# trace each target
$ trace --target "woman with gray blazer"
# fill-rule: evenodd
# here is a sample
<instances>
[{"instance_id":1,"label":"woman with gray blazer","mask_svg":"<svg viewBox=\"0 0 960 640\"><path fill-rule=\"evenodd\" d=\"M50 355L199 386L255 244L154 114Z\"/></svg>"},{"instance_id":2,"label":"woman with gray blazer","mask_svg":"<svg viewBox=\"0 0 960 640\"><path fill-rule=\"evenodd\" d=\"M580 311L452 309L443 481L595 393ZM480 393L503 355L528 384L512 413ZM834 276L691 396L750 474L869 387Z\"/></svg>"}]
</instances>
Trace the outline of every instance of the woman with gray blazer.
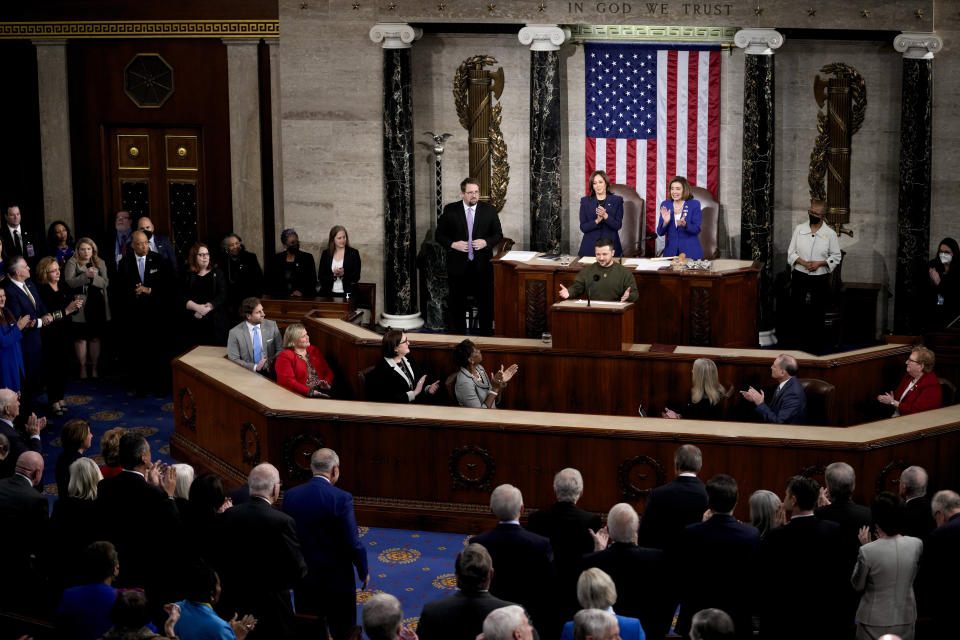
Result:
<instances>
[{"instance_id":1,"label":"woman with gray blazer","mask_svg":"<svg viewBox=\"0 0 960 640\"><path fill-rule=\"evenodd\" d=\"M471 340L467 339L458 344L454 349L454 359L460 370L456 378L455 393L459 406L478 408L496 408L500 401L500 394L518 370L518 365L514 364L505 369L503 366L491 376L487 373L481 364L482 356L481 352Z\"/></svg>"}]
</instances>

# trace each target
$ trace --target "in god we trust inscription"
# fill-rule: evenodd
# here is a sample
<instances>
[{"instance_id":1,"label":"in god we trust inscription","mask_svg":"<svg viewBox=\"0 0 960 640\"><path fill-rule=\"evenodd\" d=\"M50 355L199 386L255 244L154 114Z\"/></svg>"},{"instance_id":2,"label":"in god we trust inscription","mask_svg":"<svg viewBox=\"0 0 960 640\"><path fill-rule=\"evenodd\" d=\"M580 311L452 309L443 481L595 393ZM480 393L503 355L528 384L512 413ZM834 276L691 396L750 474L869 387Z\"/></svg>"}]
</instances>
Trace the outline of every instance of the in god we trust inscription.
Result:
<instances>
[{"instance_id":1,"label":"in god we trust inscription","mask_svg":"<svg viewBox=\"0 0 960 640\"><path fill-rule=\"evenodd\" d=\"M700 3L678 2L674 3L654 2L580 2L572 1L567 3L569 14L577 14L593 13L605 15L667 16L684 16L688 17L707 16L730 16L734 6L730 3Z\"/></svg>"}]
</instances>

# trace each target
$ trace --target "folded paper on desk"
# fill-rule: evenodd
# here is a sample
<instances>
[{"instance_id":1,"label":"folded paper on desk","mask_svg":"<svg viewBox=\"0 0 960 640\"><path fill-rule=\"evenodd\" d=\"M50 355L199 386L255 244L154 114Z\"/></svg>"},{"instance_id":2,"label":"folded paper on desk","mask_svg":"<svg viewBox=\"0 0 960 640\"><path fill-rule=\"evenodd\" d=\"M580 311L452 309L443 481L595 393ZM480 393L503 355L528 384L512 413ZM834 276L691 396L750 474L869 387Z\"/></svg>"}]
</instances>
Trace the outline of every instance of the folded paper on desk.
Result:
<instances>
[{"instance_id":1,"label":"folded paper on desk","mask_svg":"<svg viewBox=\"0 0 960 640\"><path fill-rule=\"evenodd\" d=\"M632 264L627 266L634 266L633 264L635 261L635 271L656 271L666 266L663 261L656 261L649 259L644 259L634 259L630 261Z\"/></svg>"},{"instance_id":2,"label":"folded paper on desk","mask_svg":"<svg viewBox=\"0 0 960 640\"><path fill-rule=\"evenodd\" d=\"M594 257L587 256L583 256L579 258L579 263L585 265L592 264L596 262L596 258Z\"/></svg>"},{"instance_id":3,"label":"folded paper on desk","mask_svg":"<svg viewBox=\"0 0 960 640\"><path fill-rule=\"evenodd\" d=\"M538 252L530 251L511 250L500 259L505 260L521 262L527 262L536 256Z\"/></svg>"},{"instance_id":4,"label":"folded paper on desk","mask_svg":"<svg viewBox=\"0 0 960 640\"><path fill-rule=\"evenodd\" d=\"M593 300L591 304L599 306L624 306L629 303L617 301L603 301ZM577 304L586 306L589 302L585 299L579 299L574 302Z\"/></svg>"}]
</instances>

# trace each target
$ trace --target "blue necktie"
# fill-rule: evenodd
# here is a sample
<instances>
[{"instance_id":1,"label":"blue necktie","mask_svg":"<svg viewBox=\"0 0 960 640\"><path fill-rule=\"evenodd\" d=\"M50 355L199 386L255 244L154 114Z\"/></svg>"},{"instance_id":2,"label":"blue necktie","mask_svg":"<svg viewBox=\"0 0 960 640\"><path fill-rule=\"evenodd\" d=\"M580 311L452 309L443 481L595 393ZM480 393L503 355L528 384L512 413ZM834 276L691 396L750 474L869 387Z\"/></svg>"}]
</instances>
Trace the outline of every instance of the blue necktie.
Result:
<instances>
[{"instance_id":1,"label":"blue necktie","mask_svg":"<svg viewBox=\"0 0 960 640\"><path fill-rule=\"evenodd\" d=\"M261 340L259 330L259 326L254 326L253 331L254 331L253 338L254 360L255 363L259 363L262 358L262 351Z\"/></svg>"},{"instance_id":2,"label":"blue necktie","mask_svg":"<svg viewBox=\"0 0 960 640\"><path fill-rule=\"evenodd\" d=\"M138 265L138 269L141 282L142 284L144 281L145 257L138 257L137 259Z\"/></svg>"}]
</instances>

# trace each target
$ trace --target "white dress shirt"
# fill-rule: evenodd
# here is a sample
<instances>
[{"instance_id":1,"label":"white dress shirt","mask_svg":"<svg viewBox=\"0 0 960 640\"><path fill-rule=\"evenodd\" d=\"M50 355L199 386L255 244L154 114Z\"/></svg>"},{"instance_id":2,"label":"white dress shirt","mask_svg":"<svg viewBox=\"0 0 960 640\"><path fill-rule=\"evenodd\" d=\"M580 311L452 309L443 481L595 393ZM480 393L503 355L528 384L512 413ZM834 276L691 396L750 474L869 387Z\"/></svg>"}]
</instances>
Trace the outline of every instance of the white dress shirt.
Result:
<instances>
[{"instance_id":1,"label":"white dress shirt","mask_svg":"<svg viewBox=\"0 0 960 640\"><path fill-rule=\"evenodd\" d=\"M822 275L832 272L841 261L842 256L836 232L824 221L816 233L811 232L810 223L806 222L798 225L794 231L788 250L787 263L795 270L810 275ZM826 266L818 267L815 271L810 271L796 262L800 258L810 262L827 261Z\"/></svg>"}]
</instances>

